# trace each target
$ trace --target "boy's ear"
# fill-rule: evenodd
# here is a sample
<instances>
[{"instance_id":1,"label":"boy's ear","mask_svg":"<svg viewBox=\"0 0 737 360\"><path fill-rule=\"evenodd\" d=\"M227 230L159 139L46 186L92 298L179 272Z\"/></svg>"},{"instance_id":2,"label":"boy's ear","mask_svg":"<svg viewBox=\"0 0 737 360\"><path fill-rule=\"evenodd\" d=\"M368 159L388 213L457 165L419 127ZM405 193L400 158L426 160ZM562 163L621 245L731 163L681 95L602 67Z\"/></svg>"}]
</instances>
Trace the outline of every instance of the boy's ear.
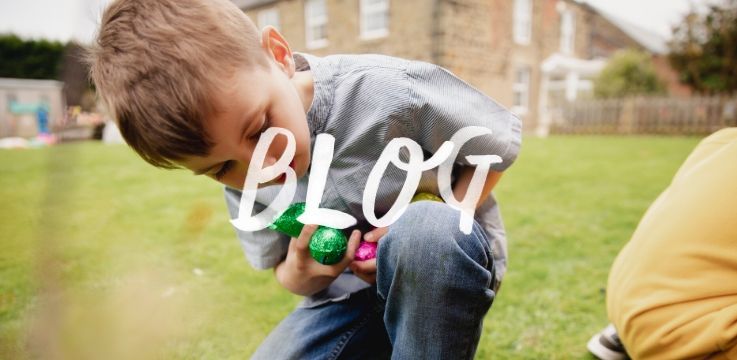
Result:
<instances>
[{"instance_id":1,"label":"boy's ear","mask_svg":"<svg viewBox=\"0 0 737 360\"><path fill-rule=\"evenodd\" d=\"M295 64L293 59L291 50L287 42L281 34L274 27L269 25L263 28L261 32L261 46L265 51L268 59L275 62L275 64L291 78L295 72Z\"/></svg>"}]
</instances>

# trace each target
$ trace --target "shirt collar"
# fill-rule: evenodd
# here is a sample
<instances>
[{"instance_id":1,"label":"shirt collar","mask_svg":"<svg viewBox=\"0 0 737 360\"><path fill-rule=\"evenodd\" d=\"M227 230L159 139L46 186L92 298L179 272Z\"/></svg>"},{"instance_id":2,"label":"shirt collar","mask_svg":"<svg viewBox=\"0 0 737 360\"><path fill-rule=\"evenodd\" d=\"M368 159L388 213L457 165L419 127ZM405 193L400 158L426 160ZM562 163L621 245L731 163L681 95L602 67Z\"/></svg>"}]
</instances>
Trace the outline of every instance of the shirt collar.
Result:
<instances>
[{"instance_id":1,"label":"shirt collar","mask_svg":"<svg viewBox=\"0 0 737 360\"><path fill-rule=\"evenodd\" d=\"M333 96L333 68L329 62L323 58L314 56L309 54L293 52L296 70L301 71L310 70L312 73L314 89L312 103L307 114L307 121L310 132L313 137L322 132L324 128L332 106Z\"/></svg>"}]
</instances>

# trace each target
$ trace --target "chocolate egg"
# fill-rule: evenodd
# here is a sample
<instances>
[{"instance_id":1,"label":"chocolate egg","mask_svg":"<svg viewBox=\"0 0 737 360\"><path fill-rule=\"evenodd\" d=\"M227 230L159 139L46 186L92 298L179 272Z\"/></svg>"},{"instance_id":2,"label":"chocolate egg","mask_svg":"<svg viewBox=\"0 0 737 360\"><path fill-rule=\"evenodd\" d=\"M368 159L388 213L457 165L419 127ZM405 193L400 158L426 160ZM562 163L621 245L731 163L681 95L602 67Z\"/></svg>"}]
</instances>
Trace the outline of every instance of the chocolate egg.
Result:
<instances>
[{"instance_id":1,"label":"chocolate egg","mask_svg":"<svg viewBox=\"0 0 737 360\"><path fill-rule=\"evenodd\" d=\"M411 200L411 202L422 201L431 201L444 202L443 199L438 196L434 194L422 192L420 193L415 194Z\"/></svg>"},{"instance_id":2,"label":"chocolate egg","mask_svg":"<svg viewBox=\"0 0 737 360\"><path fill-rule=\"evenodd\" d=\"M322 264L331 265L339 262L343 257L347 248L347 237L339 230L327 227L321 226L315 230L310 240L309 247L310 254L313 258ZM269 225L270 229L278 231L294 238L299 236L304 225L296 219L305 211L305 203L296 203L289 206L273 223Z\"/></svg>"},{"instance_id":3,"label":"chocolate egg","mask_svg":"<svg viewBox=\"0 0 737 360\"><path fill-rule=\"evenodd\" d=\"M339 230L332 228L319 226L311 238L309 245L310 255L318 262L325 265L331 265L340 262L346 252L347 246L347 240L345 235Z\"/></svg>"},{"instance_id":4,"label":"chocolate egg","mask_svg":"<svg viewBox=\"0 0 737 360\"><path fill-rule=\"evenodd\" d=\"M377 249L377 243L373 242L361 241L361 242L355 253L355 260L362 261L368 260L372 259L376 257Z\"/></svg>"}]
</instances>

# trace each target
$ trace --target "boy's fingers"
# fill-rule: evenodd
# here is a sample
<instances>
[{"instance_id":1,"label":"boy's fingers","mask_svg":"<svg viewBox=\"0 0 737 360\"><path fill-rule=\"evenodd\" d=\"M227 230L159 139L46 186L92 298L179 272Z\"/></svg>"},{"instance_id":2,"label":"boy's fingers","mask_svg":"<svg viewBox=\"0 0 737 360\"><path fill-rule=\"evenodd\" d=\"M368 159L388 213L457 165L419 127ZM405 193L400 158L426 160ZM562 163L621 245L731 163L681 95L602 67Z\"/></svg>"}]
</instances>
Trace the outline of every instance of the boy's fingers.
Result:
<instances>
[{"instance_id":1,"label":"boy's fingers","mask_svg":"<svg viewBox=\"0 0 737 360\"><path fill-rule=\"evenodd\" d=\"M368 232L364 235L364 240L368 242L376 242L384 236L388 231L388 227L379 227L381 228L376 228Z\"/></svg>"},{"instance_id":2,"label":"boy's fingers","mask_svg":"<svg viewBox=\"0 0 737 360\"><path fill-rule=\"evenodd\" d=\"M317 228L317 225L305 225L296 241L295 247L298 252L303 254L309 252L309 242L312 236Z\"/></svg>"},{"instance_id":3,"label":"boy's fingers","mask_svg":"<svg viewBox=\"0 0 737 360\"><path fill-rule=\"evenodd\" d=\"M359 277L368 283L371 284L375 284L376 282L376 274L374 273L375 274L366 275Z\"/></svg>"},{"instance_id":4,"label":"boy's fingers","mask_svg":"<svg viewBox=\"0 0 737 360\"><path fill-rule=\"evenodd\" d=\"M355 254L356 250L360 244L361 234L359 230L353 230L348 241L347 248L346 252L343 259L340 263L340 268L344 269L353 261Z\"/></svg>"},{"instance_id":5,"label":"boy's fingers","mask_svg":"<svg viewBox=\"0 0 737 360\"><path fill-rule=\"evenodd\" d=\"M366 282L370 284L375 284L376 282L376 273L367 274L359 272L354 271L355 275Z\"/></svg>"},{"instance_id":6,"label":"boy's fingers","mask_svg":"<svg viewBox=\"0 0 737 360\"><path fill-rule=\"evenodd\" d=\"M350 265L351 270L355 273L358 272L365 274L371 274L376 272L376 258L368 260L362 261L353 261Z\"/></svg>"}]
</instances>

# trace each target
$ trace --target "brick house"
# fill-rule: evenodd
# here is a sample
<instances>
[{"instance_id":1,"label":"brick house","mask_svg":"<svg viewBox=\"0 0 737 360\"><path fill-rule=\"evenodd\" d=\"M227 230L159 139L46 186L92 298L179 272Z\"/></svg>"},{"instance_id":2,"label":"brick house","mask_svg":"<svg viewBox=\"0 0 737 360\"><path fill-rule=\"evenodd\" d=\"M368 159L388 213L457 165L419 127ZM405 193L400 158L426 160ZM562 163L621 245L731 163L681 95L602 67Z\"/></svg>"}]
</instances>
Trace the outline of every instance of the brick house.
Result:
<instances>
[{"instance_id":1,"label":"brick house","mask_svg":"<svg viewBox=\"0 0 737 360\"><path fill-rule=\"evenodd\" d=\"M617 50L630 47L648 51L654 56L660 74L675 83L675 78L663 59L666 49L664 41L626 22L601 12L584 2L570 0L233 0L258 26L273 25L283 33L293 49L318 55L341 53L378 53L430 62L443 66L519 115L523 120L525 131L533 131L545 124L549 112L559 102L590 96L593 77L605 66L605 59Z\"/></svg>"}]
</instances>

